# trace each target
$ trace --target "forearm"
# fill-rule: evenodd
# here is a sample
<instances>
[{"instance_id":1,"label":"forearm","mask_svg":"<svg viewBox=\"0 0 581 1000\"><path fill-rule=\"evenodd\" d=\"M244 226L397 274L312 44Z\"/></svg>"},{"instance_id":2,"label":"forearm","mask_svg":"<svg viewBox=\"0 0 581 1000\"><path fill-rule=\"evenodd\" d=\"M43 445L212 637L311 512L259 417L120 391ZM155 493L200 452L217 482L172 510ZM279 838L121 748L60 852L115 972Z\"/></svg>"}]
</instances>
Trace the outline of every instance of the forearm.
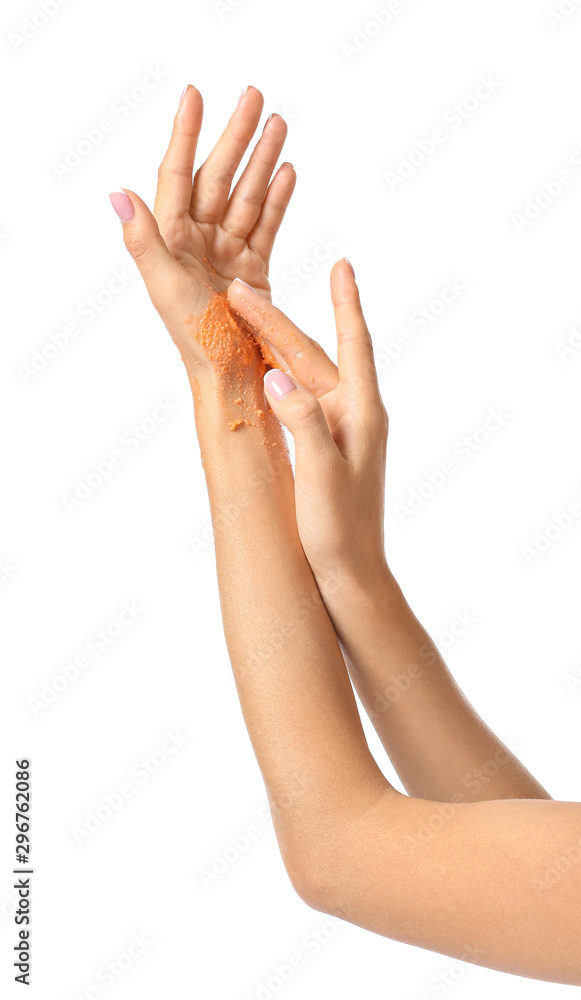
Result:
<instances>
[{"instance_id":1,"label":"forearm","mask_svg":"<svg viewBox=\"0 0 581 1000\"><path fill-rule=\"evenodd\" d=\"M387 570L373 582L365 586L349 581L326 589L326 603L340 639L351 678L392 762L409 794L422 798L459 802L506 798L551 798L548 794L479 716L461 691L433 642L413 614L393 576Z\"/></svg>"},{"instance_id":2,"label":"forearm","mask_svg":"<svg viewBox=\"0 0 581 1000\"><path fill-rule=\"evenodd\" d=\"M336 830L337 818L360 814L388 787L367 748L349 678L331 622L324 607L298 537L294 507L292 472L280 426L268 411L256 426L242 426L231 432L225 418L220 388L195 392L196 423L209 494L214 531L218 579L225 634L244 717L270 799L277 835L288 870L296 861L295 845L318 841L326 823Z\"/></svg>"}]
</instances>

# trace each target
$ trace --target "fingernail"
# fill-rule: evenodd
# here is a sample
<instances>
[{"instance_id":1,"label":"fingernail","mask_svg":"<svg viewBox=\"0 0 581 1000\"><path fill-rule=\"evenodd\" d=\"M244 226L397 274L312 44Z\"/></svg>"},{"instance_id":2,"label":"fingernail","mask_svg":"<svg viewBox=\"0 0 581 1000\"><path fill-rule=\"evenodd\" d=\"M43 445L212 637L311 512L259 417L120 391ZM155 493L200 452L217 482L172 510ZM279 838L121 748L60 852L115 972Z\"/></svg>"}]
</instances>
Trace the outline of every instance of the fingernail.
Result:
<instances>
[{"instance_id":1,"label":"fingernail","mask_svg":"<svg viewBox=\"0 0 581 1000\"><path fill-rule=\"evenodd\" d=\"M190 85L188 83L184 88L180 96L178 107L181 105L184 96L187 90Z\"/></svg>"},{"instance_id":2,"label":"fingernail","mask_svg":"<svg viewBox=\"0 0 581 1000\"><path fill-rule=\"evenodd\" d=\"M248 283L242 279L237 277L233 280L242 285L245 289L249 291L255 296L258 294L254 288Z\"/></svg>"},{"instance_id":3,"label":"fingernail","mask_svg":"<svg viewBox=\"0 0 581 1000\"><path fill-rule=\"evenodd\" d=\"M239 106L241 102L247 92L248 92L250 85L247 85L246 87L240 96L238 103Z\"/></svg>"},{"instance_id":4,"label":"fingernail","mask_svg":"<svg viewBox=\"0 0 581 1000\"><path fill-rule=\"evenodd\" d=\"M345 257L344 259L345 261L348 265L354 278L355 278L355 272L353 267L350 261Z\"/></svg>"},{"instance_id":5,"label":"fingernail","mask_svg":"<svg viewBox=\"0 0 581 1000\"><path fill-rule=\"evenodd\" d=\"M132 201L124 191L111 192L109 196L111 203L118 216L122 222L128 222L134 217L135 211Z\"/></svg>"},{"instance_id":6,"label":"fingernail","mask_svg":"<svg viewBox=\"0 0 581 1000\"><path fill-rule=\"evenodd\" d=\"M296 389L296 385L286 373L276 369L271 369L264 375L264 385L266 389L274 399L281 400L291 392Z\"/></svg>"},{"instance_id":7,"label":"fingernail","mask_svg":"<svg viewBox=\"0 0 581 1000\"><path fill-rule=\"evenodd\" d=\"M265 123L263 130L263 132L265 131L268 125L274 116L274 113L273 113L271 114L270 114Z\"/></svg>"}]
</instances>

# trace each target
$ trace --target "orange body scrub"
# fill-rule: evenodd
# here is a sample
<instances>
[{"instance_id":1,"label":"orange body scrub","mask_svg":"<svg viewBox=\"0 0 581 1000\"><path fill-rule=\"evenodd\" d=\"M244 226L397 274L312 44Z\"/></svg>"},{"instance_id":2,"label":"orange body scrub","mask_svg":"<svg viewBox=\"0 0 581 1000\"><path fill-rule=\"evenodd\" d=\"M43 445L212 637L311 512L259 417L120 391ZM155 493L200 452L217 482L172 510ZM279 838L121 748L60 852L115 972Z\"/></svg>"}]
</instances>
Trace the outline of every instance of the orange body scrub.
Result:
<instances>
[{"instance_id":1,"label":"orange body scrub","mask_svg":"<svg viewBox=\"0 0 581 1000\"><path fill-rule=\"evenodd\" d=\"M224 292L214 292L195 328L194 336L229 391L230 397L228 402L236 406L239 411L228 420L229 429L234 430L245 424L254 425L265 418L264 409L257 404L256 391L257 380L261 381L268 367L278 367L278 363L266 346L258 343L251 328L244 319L233 311ZM191 322L191 317L187 316L186 323Z\"/></svg>"}]
</instances>

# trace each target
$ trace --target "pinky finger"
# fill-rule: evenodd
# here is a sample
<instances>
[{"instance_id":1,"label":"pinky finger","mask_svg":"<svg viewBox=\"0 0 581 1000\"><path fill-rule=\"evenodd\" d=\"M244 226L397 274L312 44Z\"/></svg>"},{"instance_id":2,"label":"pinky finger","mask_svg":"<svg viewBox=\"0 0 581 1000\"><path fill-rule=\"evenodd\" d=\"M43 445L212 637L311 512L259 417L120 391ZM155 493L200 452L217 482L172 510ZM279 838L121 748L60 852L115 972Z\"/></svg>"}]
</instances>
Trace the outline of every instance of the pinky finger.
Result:
<instances>
[{"instance_id":1,"label":"pinky finger","mask_svg":"<svg viewBox=\"0 0 581 1000\"><path fill-rule=\"evenodd\" d=\"M284 217L296 183L296 174L293 165L287 162L281 165L268 188L259 217L247 240L248 246L268 262L271 254L275 239Z\"/></svg>"}]
</instances>

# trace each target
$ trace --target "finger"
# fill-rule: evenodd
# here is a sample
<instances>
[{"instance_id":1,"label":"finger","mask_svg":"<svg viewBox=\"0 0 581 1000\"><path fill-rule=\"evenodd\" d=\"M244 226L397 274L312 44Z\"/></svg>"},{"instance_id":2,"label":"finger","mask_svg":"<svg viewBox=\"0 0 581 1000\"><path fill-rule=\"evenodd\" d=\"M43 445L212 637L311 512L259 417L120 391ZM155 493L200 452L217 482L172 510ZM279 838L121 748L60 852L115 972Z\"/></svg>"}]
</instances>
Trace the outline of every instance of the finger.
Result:
<instances>
[{"instance_id":1,"label":"finger","mask_svg":"<svg viewBox=\"0 0 581 1000\"><path fill-rule=\"evenodd\" d=\"M154 209L154 213L157 218L164 219L178 217L188 212L192 194L192 175L195 155L203 118L203 102L201 94L195 87L188 85L182 97L174 122L172 134L169 145L158 171L158 183Z\"/></svg>"},{"instance_id":2,"label":"finger","mask_svg":"<svg viewBox=\"0 0 581 1000\"><path fill-rule=\"evenodd\" d=\"M175 297L176 279L183 280L183 269L168 249L159 231L157 221L139 196L129 189L124 189L109 195L112 205L123 224L123 235L126 248L134 259L143 278L153 303L159 311L171 303Z\"/></svg>"},{"instance_id":3,"label":"finger","mask_svg":"<svg viewBox=\"0 0 581 1000\"><path fill-rule=\"evenodd\" d=\"M247 240L249 247L256 252L267 262L270 258L275 239L284 217L296 183L296 175L293 165L287 162L282 164L272 181L267 191L261 211L257 221Z\"/></svg>"},{"instance_id":4,"label":"finger","mask_svg":"<svg viewBox=\"0 0 581 1000\"><path fill-rule=\"evenodd\" d=\"M340 454L334 441L321 406L317 398L298 384L285 373L272 368L264 377L264 385L265 393L273 411L280 421L288 428L294 439L296 461L331 458Z\"/></svg>"},{"instance_id":5,"label":"finger","mask_svg":"<svg viewBox=\"0 0 581 1000\"><path fill-rule=\"evenodd\" d=\"M358 289L353 270L349 262L344 258L334 265L331 272L331 293L334 309L337 337L337 349L339 376L342 383L362 389L367 388L374 394L379 394L377 375L374 359L372 341L362 311Z\"/></svg>"},{"instance_id":6,"label":"finger","mask_svg":"<svg viewBox=\"0 0 581 1000\"><path fill-rule=\"evenodd\" d=\"M195 176L191 195L190 212L194 221L201 223L215 223L220 220L228 200L232 180L259 122L264 102L262 95L255 87L249 87L240 98L238 105L221 137L205 162Z\"/></svg>"},{"instance_id":7,"label":"finger","mask_svg":"<svg viewBox=\"0 0 581 1000\"><path fill-rule=\"evenodd\" d=\"M227 293L231 305L246 321L252 328L267 363L288 372L314 395L318 397L335 388L339 380L337 369L321 347L298 328L282 312L256 292L252 287L238 278L229 287Z\"/></svg>"},{"instance_id":8,"label":"finger","mask_svg":"<svg viewBox=\"0 0 581 1000\"><path fill-rule=\"evenodd\" d=\"M273 114L266 123L263 133L254 150L246 167L233 191L221 221L222 228L235 236L245 239L253 228L260 214L269 182L284 144L288 129L285 121L278 114Z\"/></svg>"}]
</instances>

